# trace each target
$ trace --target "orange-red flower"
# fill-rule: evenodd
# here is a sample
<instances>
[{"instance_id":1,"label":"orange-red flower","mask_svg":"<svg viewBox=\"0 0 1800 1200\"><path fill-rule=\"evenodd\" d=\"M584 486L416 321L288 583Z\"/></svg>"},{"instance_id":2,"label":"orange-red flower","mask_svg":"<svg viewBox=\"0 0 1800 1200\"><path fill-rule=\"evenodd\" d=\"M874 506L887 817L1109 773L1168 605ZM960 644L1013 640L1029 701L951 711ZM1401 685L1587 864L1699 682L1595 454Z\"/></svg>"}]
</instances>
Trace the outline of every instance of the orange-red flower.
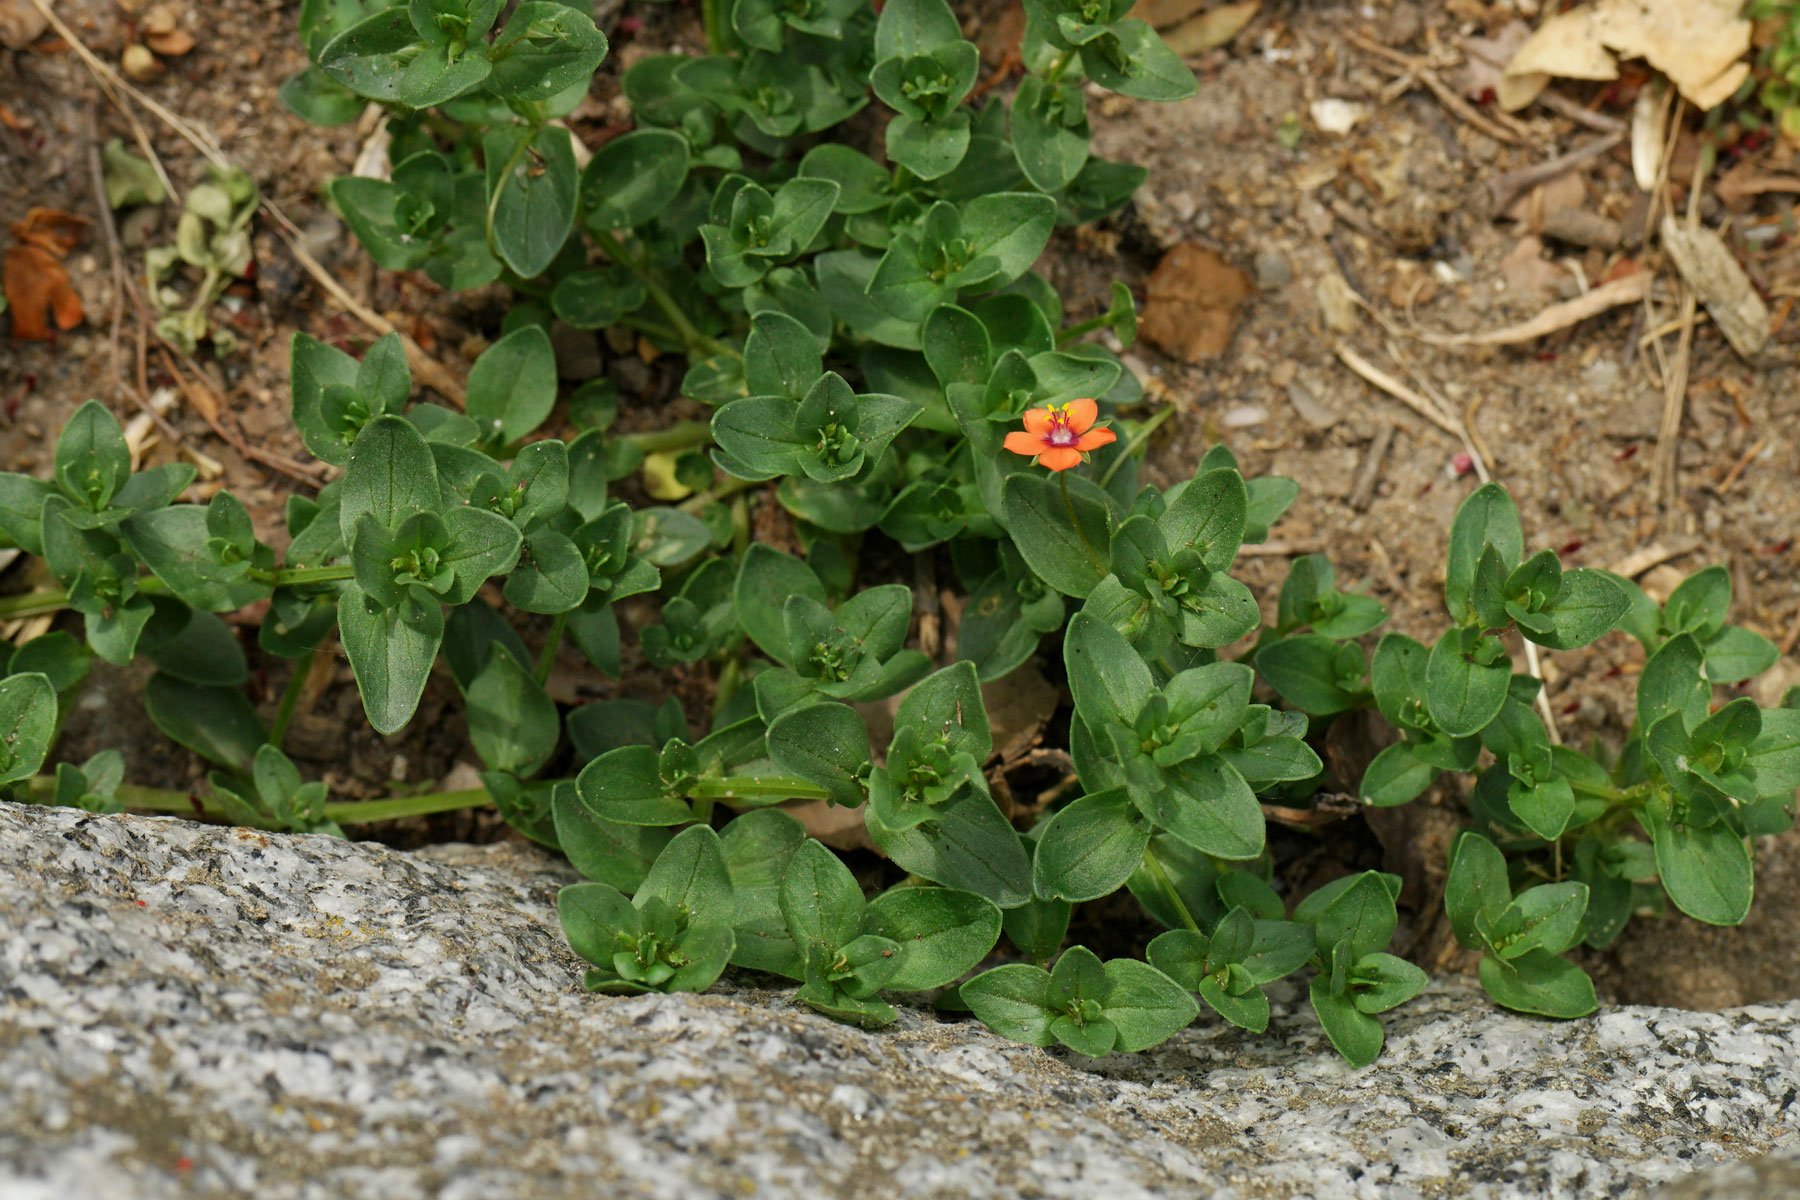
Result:
<instances>
[{"instance_id":1,"label":"orange-red flower","mask_svg":"<svg viewBox=\"0 0 1800 1200\"><path fill-rule=\"evenodd\" d=\"M1093 428L1098 412L1096 401L1090 398L1080 398L1061 405L1029 409L1023 415L1024 430L1008 434L1004 442L1005 449L1018 454L1034 457L1038 464L1052 471L1060 471L1079 465L1086 453L1114 442L1117 436L1108 428Z\"/></svg>"}]
</instances>

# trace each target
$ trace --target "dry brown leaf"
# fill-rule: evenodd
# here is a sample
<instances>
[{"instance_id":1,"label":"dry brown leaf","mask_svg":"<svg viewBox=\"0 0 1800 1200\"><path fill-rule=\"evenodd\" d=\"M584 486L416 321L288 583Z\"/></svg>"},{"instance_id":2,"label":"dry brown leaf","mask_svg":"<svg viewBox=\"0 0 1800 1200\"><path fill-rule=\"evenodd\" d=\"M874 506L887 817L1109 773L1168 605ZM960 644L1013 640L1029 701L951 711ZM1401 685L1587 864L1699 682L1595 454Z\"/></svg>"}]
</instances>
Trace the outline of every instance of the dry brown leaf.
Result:
<instances>
[{"instance_id":1,"label":"dry brown leaf","mask_svg":"<svg viewBox=\"0 0 1800 1200\"><path fill-rule=\"evenodd\" d=\"M1261 0L1243 0L1237 3L1227 3L1195 16L1163 34L1165 43L1180 56L1190 57L1224 45L1245 29L1259 12Z\"/></svg>"},{"instance_id":2,"label":"dry brown leaf","mask_svg":"<svg viewBox=\"0 0 1800 1200\"><path fill-rule=\"evenodd\" d=\"M53 338L50 321L59 329L68 330L80 323L84 315L82 303L60 261L38 245L16 244L7 250L0 272L0 290L4 291L12 317L12 338L19 341L44 341Z\"/></svg>"},{"instance_id":3,"label":"dry brown leaf","mask_svg":"<svg viewBox=\"0 0 1800 1200\"><path fill-rule=\"evenodd\" d=\"M37 39L48 26L47 20L30 0L0 0L0 44L11 49L22 49Z\"/></svg>"},{"instance_id":4,"label":"dry brown leaf","mask_svg":"<svg viewBox=\"0 0 1800 1200\"><path fill-rule=\"evenodd\" d=\"M36 207L10 228L15 244L8 249L0 268L0 286L12 315L12 336L16 341L49 340L53 337L51 322L60 330L69 330L81 322L84 316L83 304L60 260L78 244L87 219L55 209Z\"/></svg>"},{"instance_id":5,"label":"dry brown leaf","mask_svg":"<svg viewBox=\"0 0 1800 1200\"><path fill-rule=\"evenodd\" d=\"M10 231L18 242L39 247L59 259L67 255L80 241L89 222L86 218L52 208L33 207L22 220L13 224Z\"/></svg>"},{"instance_id":6,"label":"dry brown leaf","mask_svg":"<svg viewBox=\"0 0 1800 1200\"><path fill-rule=\"evenodd\" d=\"M1130 16L1147 21L1155 28L1164 29L1186 20L1205 8L1210 0L1140 0L1132 6Z\"/></svg>"},{"instance_id":7,"label":"dry brown leaf","mask_svg":"<svg viewBox=\"0 0 1800 1200\"><path fill-rule=\"evenodd\" d=\"M810 836L835 850L879 850L870 838L862 806L852 807L830 804L822 799L781 806L783 811L800 822Z\"/></svg>"},{"instance_id":8,"label":"dry brown leaf","mask_svg":"<svg viewBox=\"0 0 1800 1200\"><path fill-rule=\"evenodd\" d=\"M1619 75L1614 53L1628 58L1641 57L1668 76L1688 101L1703 111L1713 108L1734 93L1749 73L1749 64L1742 60L1750 47L1752 24L1740 15L1741 0L1598 0L1597 4L1581 6L1549 18L1509 62L1504 75L1515 78L1533 74L1607 81Z\"/></svg>"},{"instance_id":9,"label":"dry brown leaf","mask_svg":"<svg viewBox=\"0 0 1800 1200\"><path fill-rule=\"evenodd\" d=\"M1660 229L1662 245L1680 274L1738 354L1750 360L1764 347L1769 337L1770 315L1766 304L1756 292L1750 279L1719 235L1707 228L1688 228L1673 216L1665 216Z\"/></svg>"},{"instance_id":10,"label":"dry brown leaf","mask_svg":"<svg viewBox=\"0 0 1800 1200\"><path fill-rule=\"evenodd\" d=\"M1241 306L1255 291L1249 276L1213 251L1194 243L1181 243L1169 249L1146 283L1147 299L1139 324L1140 334L1153 345L1187 362L1196 363L1223 354L1236 328Z\"/></svg>"}]
</instances>

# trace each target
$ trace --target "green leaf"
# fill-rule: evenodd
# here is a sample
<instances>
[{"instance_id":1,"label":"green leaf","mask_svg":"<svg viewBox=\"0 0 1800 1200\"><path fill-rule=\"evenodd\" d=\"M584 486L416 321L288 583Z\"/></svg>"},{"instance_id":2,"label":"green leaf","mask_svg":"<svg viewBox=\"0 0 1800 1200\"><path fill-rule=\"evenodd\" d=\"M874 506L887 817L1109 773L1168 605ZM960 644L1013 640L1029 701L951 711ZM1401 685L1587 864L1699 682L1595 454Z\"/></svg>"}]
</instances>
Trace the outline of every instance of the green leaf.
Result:
<instances>
[{"instance_id":1,"label":"green leaf","mask_svg":"<svg viewBox=\"0 0 1800 1200\"><path fill-rule=\"evenodd\" d=\"M1057 1015L1049 1003L1050 975L1040 967L1015 963L993 968L962 984L959 989L960 997L986 1026L1005 1038L1035 1046L1050 1046L1056 1039L1049 1027Z\"/></svg>"},{"instance_id":2,"label":"green leaf","mask_svg":"<svg viewBox=\"0 0 1800 1200\"><path fill-rule=\"evenodd\" d=\"M774 808L741 813L727 824L720 835L721 849L732 886L736 913L734 920L736 947L731 958L734 965L802 979L805 967L780 907L781 884L791 858L806 839L805 830L797 820Z\"/></svg>"},{"instance_id":3,"label":"green leaf","mask_svg":"<svg viewBox=\"0 0 1800 1200\"><path fill-rule=\"evenodd\" d=\"M853 808L862 803L865 797L862 779L871 757L866 725L856 711L845 704L825 703L802 706L784 713L767 730L768 754L782 769L827 789L833 802Z\"/></svg>"},{"instance_id":4,"label":"green leaf","mask_svg":"<svg viewBox=\"0 0 1800 1200\"><path fill-rule=\"evenodd\" d=\"M1090 133L1083 95L1078 85L1046 83L1037 75L1025 75L1015 95L1010 115L1013 148L1021 170L1034 186L1049 194L1060 192L1072 182L1090 157Z\"/></svg>"},{"instance_id":5,"label":"green leaf","mask_svg":"<svg viewBox=\"0 0 1800 1200\"><path fill-rule=\"evenodd\" d=\"M804 597L823 605L827 594L816 573L802 560L761 543L753 543L746 551L735 582L733 603L739 624L757 647L778 663L792 664L782 610L785 599L796 596Z\"/></svg>"},{"instance_id":6,"label":"green leaf","mask_svg":"<svg viewBox=\"0 0 1800 1200\"><path fill-rule=\"evenodd\" d=\"M1215 571L1225 571L1232 565L1242 544L1247 521L1248 496L1242 476L1233 468L1218 468L1202 472L1187 484L1158 520L1159 529L1172 549L1193 548L1198 552L1204 565Z\"/></svg>"},{"instance_id":7,"label":"green leaf","mask_svg":"<svg viewBox=\"0 0 1800 1200\"><path fill-rule=\"evenodd\" d=\"M58 706L56 692L47 674L35 673L14 674L0 680L0 785L15 783L35 775L44 762L56 733Z\"/></svg>"},{"instance_id":8,"label":"green leaf","mask_svg":"<svg viewBox=\"0 0 1800 1200\"><path fill-rule=\"evenodd\" d=\"M902 830L889 830L870 822L870 834L880 849L903 870L948 887L975 892L1008 910L1031 899L1031 863L1021 840L985 790L970 787L933 809L932 818L923 824Z\"/></svg>"},{"instance_id":9,"label":"green leaf","mask_svg":"<svg viewBox=\"0 0 1800 1200\"><path fill-rule=\"evenodd\" d=\"M1003 286L1025 274L1043 252L1055 223L1055 203L1050 197L1028 192L1003 192L976 197L963 207L961 232L972 260L990 258L995 262L997 274L968 282L979 282L991 287Z\"/></svg>"},{"instance_id":10,"label":"green leaf","mask_svg":"<svg viewBox=\"0 0 1800 1200\"><path fill-rule=\"evenodd\" d=\"M682 825L693 819L693 811L682 797L671 794L660 773L658 750L649 745L628 745L606 752L588 763L577 777L576 785L580 800L601 818L622 824L653 826Z\"/></svg>"},{"instance_id":11,"label":"green leaf","mask_svg":"<svg viewBox=\"0 0 1800 1200\"><path fill-rule=\"evenodd\" d=\"M1415 997L1429 985L1429 977L1424 970L1405 960L1384 952L1376 952L1360 957L1352 969L1350 980L1352 1001L1358 1010L1371 1015L1385 1012Z\"/></svg>"},{"instance_id":12,"label":"green leaf","mask_svg":"<svg viewBox=\"0 0 1800 1200\"><path fill-rule=\"evenodd\" d=\"M1480 926L1494 924L1513 901L1504 857L1491 841L1474 831L1464 831L1453 844L1444 896L1445 909L1459 944L1468 949L1480 949L1484 941Z\"/></svg>"},{"instance_id":13,"label":"green leaf","mask_svg":"<svg viewBox=\"0 0 1800 1200\"><path fill-rule=\"evenodd\" d=\"M1375 871L1366 871L1354 877L1352 882L1334 897L1316 918L1315 927L1318 946L1337 947L1341 942L1347 946L1354 959L1383 950L1390 941L1397 926L1395 899L1382 876Z\"/></svg>"},{"instance_id":14,"label":"green leaf","mask_svg":"<svg viewBox=\"0 0 1800 1200\"><path fill-rule=\"evenodd\" d=\"M754 315L744 347L743 368L746 384L752 396L781 398L798 404L820 383L823 367L818 340L806 326L786 313L770 310Z\"/></svg>"},{"instance_id":15,"label":"green leaf","mask_svg":"<svg viewBox=\"0 0 1800 1200\"><path fill-rule=\"evenodd\" d=\"M1153 828L1133 804L1125 788L1087 794L1051 816L1038 836L1033 858L1033 890L1040 898L1079 901L1095 900L1117 891L1141 865Z\"/></svg>"},{"instance_id":16,"label":"green leaf","mask_svg":"<svg viewBox=\"0 0 1800 1200\"><path fill-rule=\"evenodd\" d=\"M236 634L224 621L210 612L193 611L166 601L159 601L157 607L178 610L172 618L178 626L168 633L161 628L168 620L155 620L147 626L139 651L154 662L159 670L190 683L220 686L240 686L248 680L247 660Z\"/></svg>"},{"instance_id":17,"label":"green leaf","mask_svg":"<svg viewBox=\"0 0 1800 1200\"><path fill-rule=\"evenodd\" d=\"M1704 642L1705 675L1710 682L1721 684L1737 683L1752 678L1773 666L1780 656L1779 647L1767 638L1741 626L1726 626Z\"/></svg>"},{"instance_id":18,"label":"green leaf","mask_svg":"<svg viewBox=\"0 0 1800 1200\"><path fill-rule=\"evenodd\" d=\"M1585 646L1617 627L1630 609L1631 597L1604 572L1579 568L1562 573L1558 594L1540 613L1551 621L1551 633L1525 631L1533 642L1555 649L1571 649Z\"/></svg>"},{"instance_id":19,"label":"green leaf","mask_svg":"<svg viewBox=\"0 0 1800 1200\"><path fill-rule=\"evenodd\" d=\"M1328 1039L1341 1056L1353 1067L1366 1066L1378 1057L1384 1041L1384 1030L1379 1020L1361 1011L1347 994L1336 994L1331 991L1329 975L1321 975L1313 979L1309 987L1309 999Z\"/></svg>"},{"instance_id":20,"label":"green leaf","mask_svg":"<svg viewBox=\"0 0 1800 1200\"><path fill-rule=\"evenodd\" d=\"M1691 635L1683 634L1672 638L1649 656L1639 677L1636 700L1639 731L1647 731L1669 714L1680 714L1685 727L1694 728L1707 717L1713 690L1702 673L1703 651Z\"/></svg>"},{"instance_id":21,"label":"green leaf","mask_svg":"<svg viewBox=\"0 0 1800 1200\"><path fill-rule=\"evenodd\" d=\"M1095 83L1126 96L1153 101L1172 101L1185 99L1195 94L1197 85L1194 73L1162 40L1147 22L1135 18L1110 23L1105 35L1082 47L1080 56L1083 68Z\"/></svg>"},{"instance_id":22,"label":"green leaf","mask_svg":"<svg viewBox=\"0 0 1800 1200\"><path fill-rule=\"evenodd\" d=\"M1006 524L1020 555L1043 582L1065 594L1085 598L1108 572L1105 548L1110 544L1110 513L1097 487L1085 479L1073 484L1060 472L1057 484L1030 474L1015 474L1006 479L1003 490L1003 506Z\"/></svg>"},{"instance_id":23,"label":"green leaf","mask_svg":"<svg viewBox=\"0 0 1800 1200\"><path fill-rule=\"evenodd\" d=\"M1749 912L1753 891L1753 864L1744 840L1723 821L1700 829L1653 818L1651 830L1657 868L1665 891L1679 910L1707 924L1730 926L1741 924Z\"/></svg>"},{"instance_id":24,"label":"green leaf","mask_svg":"<svg viewBox=\"0 0 1800 1200\"><path fill-rule=\"evenodd\" d=\"M674 835L668 828L625 824L605 819L580 800L575 787L564 783L556 788L552 803L558 845L576 869L588 879L604 883L623 892L634 892L642 883L658 855Z\"/></svg>"},{"instance_id":25,"label":"green leaf","mask_svg":"<svg viewBox=\"0 0 1800 1200\"><path fill-rule=\"evenodd\" d=\"M1354 708L1364 695L1346 686L1343 645L1333 638L1319 634L1303 634L1280 639L1264 646L1257 652L1255 660L1257 670L1268 684L1287 701L1302 711L1315 716L1328 716ZM1353 657L1360 660L1360 651L1352 650Z\"/></svg>"},{"instance_id":26,"label":"green leaf","mask_svg":"<svg viewBox=\"0 0 1800 1200\"><path fill-rule=\"evenodd\" d=\"M594 882L568 885L558 891L557 910L565 936L573 950L585 960L603 967L610 967L614 956L622 947L621 934L635 931L639 926L639 916L629 901L617 890L603 883Z\"/></svg>"},{"instance_id":27,"label":"green leaf","mask_svg":"<svg viewBox=\"0 0 1800 1200\"><path fill-rule=\"evenodd\" d=\"M57 439L52 476L57 486L69 499L88 511L100 512L125 484L131 472L130 453L118 420L105 405L96 400L88 400L77 409Z\"/></svg>"},{"instance_id":28,"label":"green leaf","mask_svg":"<svg viewBox=\"0 0 1800 1200\"><path fill-rule=\"evenodd\" d=\"M380 734L392 734L404 726L415 713L442 640L444 621L441 606L408 604L386 610L372 603L354 583L343 591L338 602L339 637L350 662L369 722Z\"/></svg>"},{"instance_id":29,"label":"green leaf","mask_svg":"<svg viewBox=\"0 0 1800 1200\"><path fill-rule=\"evenodd\" d=\"M418 513L437 512L441 505L436 469L431 450L415 426L400 416L384 415L372 419L358 435L352 447L340 486L339 525L346 544L354 544L357 521L366 513L384 530L395 531L406 519Z\"/></svg>"},{"instance_id":30,"label":"green leaf","mask_svg":"<svg viewBox=\"0 0 1800 1200\"><path fill-rule=\"evenodd\" d=\"M943 738L949 753L967 753L978 763L985 762L992 752L992 736L978 678L973 663L958 663L927 676L907 692L897 709L894 719L895 734L908 727L915 728L923 738Z\"/></svg>"},{"instance_id":31,"label":"green leaf","mask_svg":"<svg viewBox=\"0 0 1800 1200\"><path fill-rule=\"evenodd\" d=\"M927 54L940 46L962 39L961 28L950 6L943 0L892 0L882 8L875 32L874 57L876 62L897 57L912 57Z\"/></svg>"},{"instance_id":32,"label":"green leaf","mask_svg":"<svg viewBox=\"0 0 1800 1200\"><path fill-rule=\"evenodd\" d=\"M889 890L869 903L862 919L865 932L893 940L900 948L896 970L884 986L898 991L917 991L946 986L980 963L993 948L1002 929L1001 911L989 900L973 893L951 889L900 886Z\"/></svg>"},{"instance_id":33,"label":"green leaf","mask_svg":"<svg viewBox=\"0 0 1800 1200\"><path fill-rule=\"evenodd\" d=\"M634 905L643 909L648 901L659 899L694 923L731 925L735 917L734 891L717 833L708 825L692 825L678 833L659 854L649 873L633 898Z\"/></svg>"},{"instance_id":34,"label":"green leaf","mask_svg":"<svg viewBox=\"0 0 1800 1200\"><path fill-rule=\"evenodd\" d=\"M1071 618L1064 644L1064 658L1076 709L1090 721L1132 727L1155 688L1154 676L1121 634L1107 623L1083 611Z\"/></svg>"},{"instance_id":35,"label":"green leaf","mask_svg":"<svg viewBox=\"0 0 1800 1200\"><path fill-rule=\"evenodd\" d=\"M1411 743L1397 742L1382 749L1367 766L1359 786L1359 795L1366 803L1378 807L1391 807L1407 803L1421 795L1437 777L1440 769L1418 757Z\"/></svg>"},{"instance_id":36,"label":"green leaf","mask_svg":"<svg viewBox=\"0 0 1800 1200\"><path fill-rule=\"evenodd\" d=\"M404 7L394 7L374 14L334 37L319 50L315 61L324 73L359 96L386 103L400 103L403 99L401 91L407 64L401 53L418 45L421 41Z\"/></svg>"},{"instance_id":37,"label":"green leaf","mask_svg":"<svg viewBox=\"0 0 1800 1200\"><path fill-rule=\"evenodd\" d=\"M441 595L445 604L456 605L468 603L488 578L508 572L517 561L522 541L518 527L498 514L471 507L450 508L443 516L450 540L442 552L441 563L454 572L454 584Z\"/></svg>"},{"instance_id":38,"label":"green leaf","mask_svg":"<svg viewBox=\"0 0 1800 1200\"><path fill-rule=\"evenodd\" d=\"M1471 493L1458 508L1451 530L1445 588L1446 604L1452 616L1461 623L1472 617L1471 596L1482 551L1491 544L1498 553L1503 567L1510 571L1523 555L1523 536L1516 507L1507 492L1499 484L1487 483Z\"/></svg>"},{"instance_id":39,"label":"green leaf","mask_svg":"<svg viewBox=\"0 0 1800 1200\"><path fill-rule=\"evenodd\" d=\"M561 727L556 707L540 683L502 646L494 646L485 668L474 679L467 691L467 716L471 742L487 769L528 777L539 771L555 748Z\"/></svg>"},{"instance_id":40,"label":"green leaf","mask_svg":"<svg viewBox=\"0 0 1800 1200\"><path fill-rule=\"evenodd\" d=\"M557 393L555 358L548 336L540 326L530 325L518 328L493 344L477 359L469 374L467 408L469 415L480 423L484 435L508 442L519 440L542 424L554 407Z\"/></svg>"},{"instance_id":41,"label":"green leaf","mask_svg":"<svg viewBox=\"0 0 1800 1200\"><path fill-rule=\"evenodd\" d=\"M1479 964L1479 973L1484 989L1499 1004L1515 1011L1556 1018L1571 1019L1592 1014L1598 1006L1592 982L1580 968L1564 959L1543 951L1535 951L1510 961L1490 956L1484 957Z\"/></svg>"},{"instance_id":42,"label":"green leaf","mask_svg":"<svg viewBox=\"0 0 1800 1200\"><path fill-rule=\"evenodd\" d=\"M1448 736L1457 737L1475 735L1498 716L1505 702L1512 675L1510 659L1489 639L1483 639L1473 630L1453 628L1444 633L1431 650L1427 665L1425 699L1432 719ZM1492 645L1496 661L1484 664L1475 657Z\"/></svg>"},{"instance_id":43,"label":"green leaf","mask_svg":"<svg viewBox=\"0 0 1800 1200\"><path fill-rule=\"evenodd\" d=\"M161 673L152 676L144 691L145 710L159 730L175 741L213 763L248 774L258 747L267 741L267 735L255 711L239 688L195 686Z\"/></svg>"},{"instance_id":44,"label":"green leaf","mask_svg":"<svg viewBox=\"0 0 1800 1200\"><path fill-rule=\"evenodd\" d=\"M121 532L132 549L175 596L195 608L211 612L235 611L270 595L270 585L252 580L245 573L248 562L221 566L210 547L206 510L198 505L175 505L134 514L121 524Z\"/></svg>"},{"instance_id":45,"label":"green leaf","mask_svg":"<svg viewBox=\"0 0 1800 1200\"><path fill-rule=\"evenodd\" d=\"M531 0L518 6L489 51L493 67L487 90L510 102L546 101L589 80L609 50L606 36L595 26L590 13L556 0Z\"/></svg>"},{"instance_id":46,"label":"green leaf","mask_svg":"<svg viewBox=\"0 0 1800 1200\"><path fill-rule=\"evenodd\" d=\"M545 124L534 131L524 126L502 126L491 129L483 138L489 222L494 247L502 260L518 275L528 280L542 274L556 257L572 230L577 206L580 178L568 129Z\"/></svg>"},{"instance_id":47,"label":"green leaf","mask_svg":"<svg viewBox=\"0 0 1800 1200\"><path fill-rule=\"evenodd\" d=\"M689 143L678 133L666 129L640 128L609 141L597 151L583 173L580 193L585 222L590 228L606 230L646 225L667 209L672 198L678 195L690 172Z\"/></svg>"},{"instance_id":48,"label":"green leaf","mask_svg":"<svg viewBox=\"0 0 1800 1200\"><path fill-rule=\"evenodd\" d=\"M1189 1025L1198 1014L1198 1006L1189 992L1153 966L1135 959L1121 958L1108 961L1104 969L1108 989L1102 1003L1105 1016L1118 1030L1115 1048L1121 1052L1134 1053L1158 1045Z\"/></svg>"},{"instance_id":49,"label":"green leaf","mask_svg":"<svg viewBox=\"0 0 1800 1200\"><path fill-rule=\"evenodd\" d=\"M307 67L283 82L278 92L279 99L293 113L311 124L328 127L345 125L356 119L366 107L366 101L332 79L317 67ZM161 189L160 178L156 188Z\"/></svg>"},{"instance_id":50,"label":"green leaf","mask_svg":"<svg viewBox=\"0 0 1800 1200\"><path fill-rule=\"evenodd\" d=\"M0 535L27 553L41 556L44 552L41 522L45 499L53 493L49 485L32 477L12 472L0 472Z\"/></svg>"},{"instance_id":51,"label":"green leaf","mask_svg":"<svg viewBox=\"0 0 1800 1200\"><path fill-rule=\"evenodd\" d=\"M779 902L791 935L809 963L823 955L832 955L858 936L866 902L853 875L835 854L817 841L809 839L794 852L782 879Z\"/></svg>"},{"instance_id":52,"label":"green leaf","mask_svg":"<svg viewBox=\"0 0 1800 1200\"><path fill-rule=\"evenodd\" d=\"M1577 882L1543 884L1529 888L1519 894L1512 903L1519 916L1519 924L1494 948L1499 957L1510 960L1535 951L1558 954L1570 948L1580 939L1583 919L1588 905L1589 893L1586 884ZM1503 916L1502 925L1511 926Z\"/></svg>"}]
</instances>

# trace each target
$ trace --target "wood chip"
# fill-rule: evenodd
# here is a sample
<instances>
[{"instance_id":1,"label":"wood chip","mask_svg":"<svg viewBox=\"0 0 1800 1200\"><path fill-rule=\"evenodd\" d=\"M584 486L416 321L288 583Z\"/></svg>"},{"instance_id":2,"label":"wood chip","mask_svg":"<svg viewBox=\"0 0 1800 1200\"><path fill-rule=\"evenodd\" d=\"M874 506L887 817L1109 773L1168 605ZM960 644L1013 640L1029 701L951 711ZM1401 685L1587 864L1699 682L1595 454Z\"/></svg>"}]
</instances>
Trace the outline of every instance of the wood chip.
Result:
<instances>
[{"instance_id":1,"label":"wood chip","mask_svg":"<svg viewBox=\"0 0 1800 1200\"><path fill-rule=\"evenodd\" d=\"M1610 566L1608 570L1615 574L1633 579L1664 563L1689 553L1699 545L1699 538L1682 538L1667 543L1657 542L1633 552Z\"/></svg>"},{"instance_id":2,"label":"wood chip","mask_svg":"<svg viewBox=\"0 0 1800 1200\"><path fill-rule=\"evenodd\" d=\"M1369 508L1373 500L1375 487L1381 475L1383 466L1395 437L1397 427L1390 423L1385 423L1379 426L1359 467L1358 474L1350 496L1349 504L1355 511L1364 512Z\"/></svg>"},{"instance_id":3,"label":"wood chip","mask_svg":"<svg viewBox=\"0 0 1800 1200\"><path fill-rule=\"evenodd\" d=\"M1752 360L1769 340L1769 310L1722 239L1713 231L1699 227L1689 228L1671 216L1664 216L1660 230L1662 243L1675 267L1739 356Z\"/></svg>"},{"instance_id":4,"label":"wood chip","mask_svg":"<svg viewBox=\"0 0 1800 1200\"><path fill-rule=\"evenodd\" d=\"M1649 272L1638 271L1600 286L1572 300L1551 305L1526 322L1485 333L1462 335L1437 334L1422 330L1413 335L1431 345L1450 347L1469 346L1504 346L1524 344L1571 326L1614 307L1641 302L1650 294L1655 279Z\"/></svg>"}]
</instances>

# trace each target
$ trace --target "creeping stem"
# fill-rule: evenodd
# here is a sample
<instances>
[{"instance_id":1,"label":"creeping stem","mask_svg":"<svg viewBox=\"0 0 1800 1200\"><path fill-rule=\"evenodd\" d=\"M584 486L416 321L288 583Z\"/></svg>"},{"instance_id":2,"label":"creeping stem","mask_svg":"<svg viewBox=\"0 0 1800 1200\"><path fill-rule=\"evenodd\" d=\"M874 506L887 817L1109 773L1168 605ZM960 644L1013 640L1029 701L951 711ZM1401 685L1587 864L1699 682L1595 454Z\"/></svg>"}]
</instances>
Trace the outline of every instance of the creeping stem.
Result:
<instances>
[{"instance_id":1,"label":"creeping stem","mask_svg":"<svg viewBox=\"0 0 1800 1200\"><path fill-rule=\"evenodd\" d=\"M326 804L324 812L328 819L341 824L367 824L492 805L485 789L478 788L368 801L355 801ZM223 819L224 813L210 797L192 792L121 784L115 794L120 803L130 810L206 816ZM28 782L28 795L36 803L51 803L55 793L55 782L52 776L36 776Z\"/></svg>"},{"instance_id":2,"label":"creeping stem","mask_svg":"<svg viewBox=\"0 0 1800 1200\"><path fill-rule=\"evenodd\" d=\"M1197 933L1203 932L1155 852L1154 846L1146 849L1143 862L1156 883L1159 889L1174 908L1188 929Z\"/></svg>"},{"instance_id":3,"label":"creeping stem","mask_svg":"<svg viewBox=\"0 0 1800 1200\"><path fill-rule=\"evenodd\" d=\"M610 230L590 230L595 242L611 260L627 268L642 284L649 299L663 314L691 357L730 351L729 347L698 330L678 303L672 298L648 263L631 254Z\"/></svg>"}]
</instances>

